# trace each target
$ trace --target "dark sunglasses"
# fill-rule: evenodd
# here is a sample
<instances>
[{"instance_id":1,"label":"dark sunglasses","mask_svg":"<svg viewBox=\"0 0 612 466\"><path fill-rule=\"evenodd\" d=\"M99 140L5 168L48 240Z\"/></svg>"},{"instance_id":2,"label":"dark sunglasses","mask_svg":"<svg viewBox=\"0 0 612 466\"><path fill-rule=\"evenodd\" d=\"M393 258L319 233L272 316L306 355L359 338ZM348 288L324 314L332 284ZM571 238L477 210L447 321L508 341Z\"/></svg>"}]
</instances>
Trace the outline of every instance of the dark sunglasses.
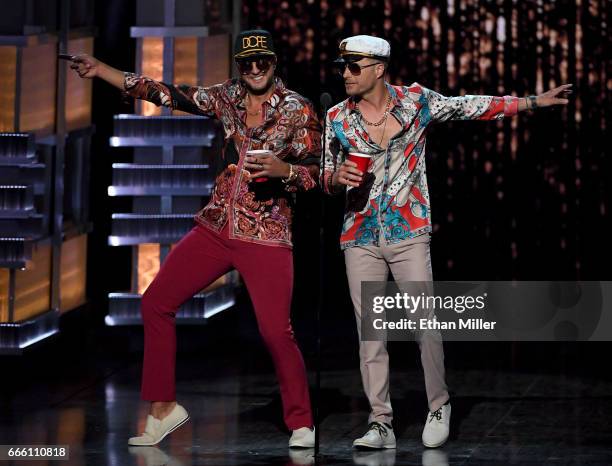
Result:
<instances>
[{"instance_id":1,"label":"dark sunglasses","mask_svg":"<svg viewBox=\"0 0 612 466\"><path fill-rule=\"evenodd\" d=\"M257 56L255 57L237 59L236 62L237 67L240 74L244 75L248 74L252 72L252 64L255 63L257 69L261 71L262 73L266 73L275 61L275 57L269 56Z\"/></svg>"},{"instance_id":2,"label":"dark sunglasses","mask_svg":"<svg viewBox=\"0 0 612 466\"><path fill-rule=\"evenodd\" d=\"M365 65L361 65L353 61L348 61L343 59L339 59L334 62L335 67L337 68L337 72L341 75L343 75L345 70L348 68L349 72L354 76L360 76L362 69L363 69L377 65L381 63L376 63Z\"/></svg>"}]
</instances>

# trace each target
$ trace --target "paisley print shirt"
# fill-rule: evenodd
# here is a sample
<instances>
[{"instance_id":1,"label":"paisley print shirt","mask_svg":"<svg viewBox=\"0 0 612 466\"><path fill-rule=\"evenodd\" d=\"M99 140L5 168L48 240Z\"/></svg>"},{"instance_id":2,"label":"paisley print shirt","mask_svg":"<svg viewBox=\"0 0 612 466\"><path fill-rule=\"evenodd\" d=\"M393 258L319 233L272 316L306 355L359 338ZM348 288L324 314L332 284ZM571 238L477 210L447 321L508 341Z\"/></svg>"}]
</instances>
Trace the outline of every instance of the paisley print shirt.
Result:
<instances>
[{"instance_id":1,"label":"paisley print shirt","mask_svg":"<svg viewBox=\"0 0 612 466\"><path fill-rule=\"evenodd\" d=\"M197 87L167 84L131 73L125 73L124 90L127 95L193 114L218 118L223 125L224 135L224 145L220 167L210 200L195 216L195 221L219 233L229 221L229 237L254 243L291 248L291 228L293 192L314 189L318 177L321 148L321 129L316 113L309 101L297 93L287 89L279 78L275 78L275 91L262 107L263 122L259 127L247 128L245 103L246 89L240 80L234 79L209 87ZM272 178L265 182L248 182L247 172L243 168L246 151L255 149L268 149L283 161L293 164L298 176L293 183L285 184L279 178Z\"/></svg>"},{"instance_id":2,"label":"paisley print shirt","mask_svg":"<svg viewBox=\"0 0 612 466\"><path fill-rule=\"evenodd\" d=\"M391 138L386 150L370 139L354 100L350 98L331 108L326 115L325 160L321 182L325 192L333 195L332 175L350 151L370 154L372 159L362 185L358 188L346 187L347 200L340 242L342 250L354 246L379 245L379 238L389 244L399 242L431 231L430 203L427 184L425 159L426 131L431 123L452 120L496 120L518 113L518 97L476 96L446 97L414 82L409 86L393 86L385 84L392 98L391 113L401 125L401 130Z\"/></svg>"}]
</instances>

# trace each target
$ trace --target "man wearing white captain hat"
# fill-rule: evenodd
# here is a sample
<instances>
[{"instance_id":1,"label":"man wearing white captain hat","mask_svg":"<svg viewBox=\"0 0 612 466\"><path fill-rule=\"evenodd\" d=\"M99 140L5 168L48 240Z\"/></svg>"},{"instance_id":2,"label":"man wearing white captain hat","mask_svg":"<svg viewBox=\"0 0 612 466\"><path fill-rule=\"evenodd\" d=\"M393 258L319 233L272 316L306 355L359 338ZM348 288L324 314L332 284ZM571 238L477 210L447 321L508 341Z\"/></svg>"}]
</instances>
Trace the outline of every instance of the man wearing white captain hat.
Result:
<instances>
[{"instance_id":1,"label":"man wearing white captain hat","mask_svg":"<svg viewBox=\"0 0 612 466\"><path fill-rule=\"evenodd\" d=\"M432 282L430 250L431 214L425 167L425 131L429 124L450 120L495 120L516 115L519 111L569 103L565 97L571 85L564 85L537 96L521 98L510 96L476 96L446 97L415 82L408 86L392 86L385 81L391 46L385 39L361 35L344 39L340 44L340 58L335 62L340 66L348 98L330 109L326 114L325 161L321 171L322 188L329 194L346 192L347 200L340 243L345 255L346 269L360 337L360 366L363 385L371 407L367 433L353 442L354 447L371 448L395 448L396 443L391 424L393 415L389 394L389 378L388 355L385 341L361 341L361 282L366 281L386 282L390 269L396 282ZM443 347L439 332L435 331L418 336L429 408L422 437L425 447L438 447L445 443L449 434L451 408L445 378ZM370 156L371 162L365 172L360 171L355 163L345 159L350 151Z\"/></svg>"}]
</instances>

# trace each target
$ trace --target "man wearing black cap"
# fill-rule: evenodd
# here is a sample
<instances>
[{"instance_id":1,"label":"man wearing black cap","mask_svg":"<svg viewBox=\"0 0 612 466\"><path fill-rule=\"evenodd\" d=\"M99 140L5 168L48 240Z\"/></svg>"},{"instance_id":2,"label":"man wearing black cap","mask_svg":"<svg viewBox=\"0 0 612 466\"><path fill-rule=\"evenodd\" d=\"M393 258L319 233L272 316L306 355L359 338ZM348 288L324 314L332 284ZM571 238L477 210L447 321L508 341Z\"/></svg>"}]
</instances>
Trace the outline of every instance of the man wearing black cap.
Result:
<instances>
[{"instance_id":1,"label":"man wearing black cap","mask_svg":"<svg viewBox=\"0 0 612 466\"><path fill-rule=\"evenodd\" d=\"M195 217L196 225L172 250L162 265L158 274L142 297L141 311L144 325L145 344L141 398L152 403L144 434L129 439L129 445L144 446L155 445L190 418L185 409L175 401L175 314L181 304L233 268L239 271L249 291L261 333L273 359L280 385L285 423L292 432L289 447L314 447L314 432L304 363L291 328L290 311L293 277L291 230L292 193L315 188L320 154L320 126L311 104L302 96L285 88L281 80L275 77L276 56L269 31L252 30L239 33L234 46L234 58L241 77L210 87L165 84L149 78L119 71L87 55L76 55L71 66L83 78L100 77L133 97L198 115L218 118L223 124L225 139L222 161L210 201Z\"/></svg>"},{"instance_id":2,"label":"man wearing black cap","mask_svg":"<svg viewBox=\"0 0 612 466\"><path fill-rule=\"evenodd\" d=\"M325 159L322 180L323 189L328 193L346 193L347 200L340 243L344 251L347 275L359 332L362 337L362 282L387 282L390 270L395 280L405 287L431 286L432 276L430 253L431 218L425 164L426 130L430 124L450 120L495 120L516 115L520 111L568 103L566 97L571 85L564 85L537 96L528 97L471 95L454 97L446 97L417 83L406 86L390 85L385 78L391 50L388 41L378 37L359 35L341 40L339 65L348 98L327 112ZM389 394L389 368L386 340L368 341L365 337L360 343L360 366L363 385L371 407L368 430L352 444L359 448L396 448L396 441L392 427L393 412ZM420 349L429 409L422 435L422 442L427 447L439 447L448 440L451 410L445 375L443 347L439 331L415 332ZM364 166L360 171L357 161Z\"/></svg>"}]
</instances>

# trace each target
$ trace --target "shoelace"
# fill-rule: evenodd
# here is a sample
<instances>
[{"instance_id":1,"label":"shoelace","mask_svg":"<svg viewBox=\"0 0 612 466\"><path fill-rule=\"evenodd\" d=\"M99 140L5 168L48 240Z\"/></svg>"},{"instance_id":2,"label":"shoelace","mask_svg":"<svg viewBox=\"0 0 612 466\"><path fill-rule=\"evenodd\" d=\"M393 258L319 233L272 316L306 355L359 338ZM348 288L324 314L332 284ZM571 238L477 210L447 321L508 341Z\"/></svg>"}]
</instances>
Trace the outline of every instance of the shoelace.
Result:
<instances>
[{"instance_id":1,"label":"shoelace","mask_svg":"<svg viewBox=\"0 0 612 466\"><path fill-rule=\"evenodd\" d=\"M435 411L430 413L430 418L429 422L431 422L435 417L439 422L442 418L442 407L439 408L439 409Z\"/></svg>"},{"instance_id":2,"label":"shoelace","mask_svg":"<svg viewBox=\"0 0 612 466\"><path fill-rule=\"evenodd\" d=\"M374 430L378 432L380 436L388 436L388 432L386 428L381 423L375 422L371 422L368 427L368 431L373 430Z\"/></svg>"}]
</instances>

